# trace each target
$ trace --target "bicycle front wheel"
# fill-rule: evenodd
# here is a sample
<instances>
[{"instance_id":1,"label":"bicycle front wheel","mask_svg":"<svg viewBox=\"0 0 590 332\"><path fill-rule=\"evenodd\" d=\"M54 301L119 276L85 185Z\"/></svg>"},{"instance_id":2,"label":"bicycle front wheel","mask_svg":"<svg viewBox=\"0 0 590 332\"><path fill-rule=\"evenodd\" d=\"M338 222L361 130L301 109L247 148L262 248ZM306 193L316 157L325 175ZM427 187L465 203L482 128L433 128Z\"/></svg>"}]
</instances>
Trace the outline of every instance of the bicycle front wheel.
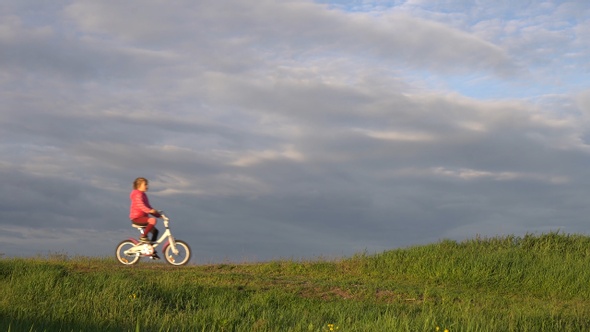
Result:
<instances>
[{"instance_id":1,"label":"bicycle front wheel","mask_svg":"<svg viewBox=\"0 0 590 332\"><path fill-rule=\"evenodd\" d=\"M189 245L183 241L179 240L174 240L175 247L178 252L177 254L174 253L171 245L169 244L164 248L164 252L165 260L170 264L178 266L187 264L190 259L191 255L191 251Z\"/></svg>"},{"instance_id":2,"label":"bicycle front wheel","mask_svg":"<svg viewBox=\"0 0 590 332\"><path fill-rule=\"evenodd\" d=\"M116 248L116 252L115 252L117 260L121 263L125 265L131 265L135 264L139 261L139 257L140 258L138 254L126 255L125 252L135 246L133 242L129 240L125 240L118 244Z\"/></svg>"}]
</instances>

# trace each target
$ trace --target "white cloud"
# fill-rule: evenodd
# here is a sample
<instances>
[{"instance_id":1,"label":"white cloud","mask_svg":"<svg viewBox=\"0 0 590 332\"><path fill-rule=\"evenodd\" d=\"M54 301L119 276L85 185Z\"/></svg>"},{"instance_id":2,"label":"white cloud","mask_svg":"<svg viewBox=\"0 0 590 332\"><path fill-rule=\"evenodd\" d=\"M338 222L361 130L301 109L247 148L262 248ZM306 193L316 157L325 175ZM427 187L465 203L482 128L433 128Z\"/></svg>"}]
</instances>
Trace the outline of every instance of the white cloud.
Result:
<instances>
[{"instance_id":1,"label":"white cloud","mask_svg":"<svg viewBox=\"0 0 590 332\"><path fill-rule=\"evenodd\" d=\"M450 169L443 167L436 167L431 170L433 174L442 176L459 178L465 180L484 180L488 179L498 181L528 180L546 182L553 184L564 184L570 181L566 176L555 176L551 175L530 173L510 172L494 172L471 169Z\"/></svg>"},{"instance_id":2,"label":"white cloud","mask_svg":"<svg viewBox=\"0 0 590 332\"><path fill-rule=\"evenodd\" d=\"M268 161L279 160L284 159L299 162L305 161L305 158L303 154L295 149L293 146L288 146L283 149L279 151L268 150L260 151L261 152L253 151L248 151L244 156L240 156L229 164L240 167L245 167L257 164L263 162Z\"/></svg>"},{"instance_id":3,"label":"white cloud","mask_svg":"<svg viewBox=\"0 0 590 332\"><path fill-rule=\"evenodd\" d=\"M414 141L418 142L423 141L433 141L437 138L427 133L413 132L387 131L380 131L359 129L360 132L370 137L379 139L397 141Z\"/></svg>"}]
</instances>

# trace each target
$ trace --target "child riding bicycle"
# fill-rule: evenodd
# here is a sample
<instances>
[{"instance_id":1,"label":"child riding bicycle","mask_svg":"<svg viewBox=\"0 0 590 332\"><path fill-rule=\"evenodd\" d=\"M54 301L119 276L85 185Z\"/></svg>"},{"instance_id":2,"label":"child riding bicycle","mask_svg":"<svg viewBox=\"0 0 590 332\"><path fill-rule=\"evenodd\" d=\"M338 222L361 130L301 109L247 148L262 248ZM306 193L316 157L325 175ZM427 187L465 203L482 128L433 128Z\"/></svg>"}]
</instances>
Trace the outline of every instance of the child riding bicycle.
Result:
<instances>
[{"instance_id":1,"label":"child riding bicycle","mask_svg":"<svg viewBox=\"0 0 590 332\"><path fill-rule=\"evenodd\" d=\"M133 189L130 194L130 199L131 201L129 218L133 224L145 227L144 232L140 238L140 241L145 242L149 242L147 235L152 232L151 242L157 241L157 239L159 232L155 227L157 220L160 216L157 210L153 209L150 204L146 192L149 188L149 183L147 179L139 176L133 183ZM154 252L152 257L156 259L160 257Z\"/></svg>"}]
</instances>

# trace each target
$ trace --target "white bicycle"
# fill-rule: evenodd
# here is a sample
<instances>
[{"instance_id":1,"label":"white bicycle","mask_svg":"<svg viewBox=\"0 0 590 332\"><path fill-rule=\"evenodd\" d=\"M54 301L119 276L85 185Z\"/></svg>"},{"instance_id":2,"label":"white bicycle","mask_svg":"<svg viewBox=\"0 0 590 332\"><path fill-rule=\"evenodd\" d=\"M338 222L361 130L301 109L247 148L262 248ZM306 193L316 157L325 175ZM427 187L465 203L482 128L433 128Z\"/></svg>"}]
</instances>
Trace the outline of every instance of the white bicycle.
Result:
<instances>
[{"instance_id":1,"label":"white bicycle","mask_svg":"<svg viewBox=\"0 0 590 332\"><path fill-rule=\"evenodd\" d=\"M190 260L191 252L189 245L183 241L174 239L169 227L170 219L161 211L159 211L166 230L155 242L142 242L134 238L130 238L119 243L116 248L116 257L119 262L126 265L132 265L137 263L141 257L152 257L157 247L163 243L163 252L165 261L175 266L185 265ZM143 236L145 227L133 224L131 225L138 230ZM167 238L168 240L164 242Z\"/></svg>"}]
</instances>

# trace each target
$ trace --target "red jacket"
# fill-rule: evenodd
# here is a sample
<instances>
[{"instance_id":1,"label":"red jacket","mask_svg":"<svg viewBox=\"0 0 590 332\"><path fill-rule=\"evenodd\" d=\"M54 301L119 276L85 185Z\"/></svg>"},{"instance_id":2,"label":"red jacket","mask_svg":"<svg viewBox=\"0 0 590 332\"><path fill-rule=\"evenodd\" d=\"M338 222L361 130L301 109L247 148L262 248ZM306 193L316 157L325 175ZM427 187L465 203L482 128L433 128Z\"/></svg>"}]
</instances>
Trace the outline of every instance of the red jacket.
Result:
<instances>
[{"instance_id":1,"label":"red jacket","mask_svg":"<svg viewBox=\"0 0 590 332\"><path fill-rule=\"evenodd\" d=\"M130 194L130 199L131 201L129 218L132 220L141 217L145 217L149 216L149 212L153 209L150 204L146 194L140 190L134 189Z\"/></svg>"}]
</instances>

